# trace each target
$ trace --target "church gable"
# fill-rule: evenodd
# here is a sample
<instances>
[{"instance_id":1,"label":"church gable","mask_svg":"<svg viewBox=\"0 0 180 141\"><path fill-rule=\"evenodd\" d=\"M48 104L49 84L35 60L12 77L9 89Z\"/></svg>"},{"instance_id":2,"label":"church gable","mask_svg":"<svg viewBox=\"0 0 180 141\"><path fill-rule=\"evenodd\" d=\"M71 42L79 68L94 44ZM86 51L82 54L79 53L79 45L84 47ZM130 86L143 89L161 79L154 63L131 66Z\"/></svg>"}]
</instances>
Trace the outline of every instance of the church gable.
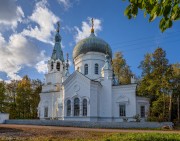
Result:
<instances>
[{"instance_id":1,"label":"church gable","mask_svg":"<svg viewBox=\"0 0 180 141\"><path fill-rule=\"evenodd\" d=\"M77 81L78 79L82 79L80 80L86 83L90 83L91 80L82 74L77 71L76 71L68 77L63 83L62 85L65 87L69 85L74 81Z\"/></svg>"},{"instance_id":2,"label":"church gable","mask_svg":"<svg viewBox=\"0 0 180 141\"><path fill-rule=\"evenodd\" d=\"M87 96L88 98L90 95L90 88L91 80L84 76L80 73L76 71L73 74L67 78L63 84L63 89L64 97L65 99L70 98L76 97L75 96L80 98L81 97Z\"/></svg>"}]
</instances>

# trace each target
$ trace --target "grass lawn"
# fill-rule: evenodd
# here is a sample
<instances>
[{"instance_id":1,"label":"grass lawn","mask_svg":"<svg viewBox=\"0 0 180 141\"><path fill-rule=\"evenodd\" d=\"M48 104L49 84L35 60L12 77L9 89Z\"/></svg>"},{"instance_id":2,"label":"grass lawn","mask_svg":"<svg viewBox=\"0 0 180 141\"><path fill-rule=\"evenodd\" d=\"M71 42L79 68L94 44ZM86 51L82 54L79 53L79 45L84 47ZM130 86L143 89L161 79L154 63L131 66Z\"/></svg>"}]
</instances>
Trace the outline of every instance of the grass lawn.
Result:
<instances>
[{"instance_id":1,"label":"grass lawn","mask_svg":"<svg viewBox=\"0 0 180 141\"><path fill-rule=\"evenodd\" d=\"M80 135L80 137L77 133L77 136L71 136L65 135L66 133L63 133L64 135L56 136L44 136L26 137L0 137L0 141L10 141L8 140L17 141L22 140L22 141L26 140L24 141L180 141L180 134L174 133L168 133L170 134L164 133L111 133L93 132L89 132L84 136Z\"/></svg>"},{"instance_id":2,"label":"grass lawn","mask_svg":"<svg viewBox=\"0 0 180 141\"><path fill-rule=\"evenodd\" d=\"M171 134L155 133L124 133L126 134L122 133L116 133L118 134L114 134L109 137L105 137L104 141L180 141L180 134Z\"/></svg>"}]
</instances>

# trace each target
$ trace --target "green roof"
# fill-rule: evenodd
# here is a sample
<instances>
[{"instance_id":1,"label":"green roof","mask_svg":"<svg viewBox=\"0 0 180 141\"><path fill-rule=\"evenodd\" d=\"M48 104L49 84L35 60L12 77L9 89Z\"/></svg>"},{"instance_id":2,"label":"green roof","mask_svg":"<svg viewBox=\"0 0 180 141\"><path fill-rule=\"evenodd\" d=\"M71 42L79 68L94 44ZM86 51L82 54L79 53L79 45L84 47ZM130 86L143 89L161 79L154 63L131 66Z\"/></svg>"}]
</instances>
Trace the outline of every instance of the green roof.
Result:
<instances>
[{"instance_id":1,"label":"green roof","mask_svg":"<svg viewBox=\"0 0 180 141\"><path fill-rule=\"evenodd\" d=\"M60 37L59 32L57 32L55 36L55 43L53 51L51 58L51 59L55 60L59 60L58 59L62 61L63 62L64 62L64 58L63 53L61 46L61 35Z\"/></svg>"},{"instance_id":2,"label":"green roof","mask_svg":"<svg viewBox=\"0 0 180 141\"><path fill-rule=\"evenodd\" d=\"M78 42L73 51L73 57L74 59L81 54L85 54L89 52L98 52L102 53L107 54L112 58L112 51L108 43L101 39L95 36L94 33L90 33L92 34L88 37Z\"/></svg>"}]
</instances>

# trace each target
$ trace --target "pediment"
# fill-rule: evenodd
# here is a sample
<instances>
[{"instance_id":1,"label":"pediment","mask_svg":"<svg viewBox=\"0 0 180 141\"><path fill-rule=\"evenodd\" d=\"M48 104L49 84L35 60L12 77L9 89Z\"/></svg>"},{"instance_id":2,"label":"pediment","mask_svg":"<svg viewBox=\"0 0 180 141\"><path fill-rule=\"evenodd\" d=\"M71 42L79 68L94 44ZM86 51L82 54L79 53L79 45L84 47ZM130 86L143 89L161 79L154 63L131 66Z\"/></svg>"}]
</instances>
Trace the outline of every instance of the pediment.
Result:
<instances>
[{"instance_id":1,"label":"pediment","mask_svg":"<svg viewBox=\"0 0 180 141\"><path fill-rule=\"evenodd\" d=\"M117 97L119 98L115 101L118 103L128 103L129 101L128 97L124 96L119 96L121 97Z\"/></svg>"},{"instance_id":2,"label":"pediment","mask_svg":"<svg viewBox=\"0 0 180 141\"><path fill-rule=\"evenodd\" d=\"M90 83L91 80L79 72L77 71L76 71L68 77L68 78L61 84L65 86L71 84L69 83L73 83L75 80L77 83L78 80L82 81L86 83ZM78 89L78 85L77 87L73 88L78 91L79 87Z\"/></svg>"}]
</instances>

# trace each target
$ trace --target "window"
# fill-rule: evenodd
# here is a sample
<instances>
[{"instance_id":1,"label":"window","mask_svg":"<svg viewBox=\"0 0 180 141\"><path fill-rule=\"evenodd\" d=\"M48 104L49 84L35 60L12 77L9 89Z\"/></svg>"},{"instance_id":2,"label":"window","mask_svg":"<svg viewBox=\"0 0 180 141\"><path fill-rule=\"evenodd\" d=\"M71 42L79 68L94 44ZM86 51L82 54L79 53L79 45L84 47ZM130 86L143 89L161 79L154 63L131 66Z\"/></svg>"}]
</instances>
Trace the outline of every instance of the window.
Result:
<instances>
[{"instance_id":1,"label":"window","mask_svg":"<svg viewBox=\"0 0 180 141\"><path fill-rule=\"evenodd\" d=\"M126 109L125 105L119 105L119 115L122 116L126 116L126 110L125 107Z\"/></svg>"},{"instance_id":2,"label":"window","mask_svg":"<svg viewBox=\"0 0 180 141\"><path fill-rule=\"evenodd\" d=\"M67 102L67 116L70 116L71 114L71 101L69 99Z\"/></svg>"},{"instance_id":3,"label":"window","mask_svg":"<svg viewBox=\"0 0 180 141\"><path fill-rule=\"evenodd\" d=\"M44 110L44 117L48 117L48 107L45 107Z\"/></svg>"},{"instance_id":4,"label":"window","mask_svg":"<svg viewBox=\"0 0 180 141\"><path fill-rule=\"evenodd\" d=\"M78 73L80 70L79 66L77 69Z\"/></svg>"},{"instance_id":5,"label":"window","mask_svg":"<svg viewBox=\"0 0 180 141\"><path fill-rule=\"evenodd\" d=\"M75 98L74 101L74 116L79 116L80 107L79 104L79 98Z\"/></svg>"},{"instance_id":6,"label":"window","mask_svg":"<svg viewBox=\"0 0 180 141\"><path fill-rule=\"evenodd\" d=\"M87 99L84 99L83 102L83 116L87 116Z\"/></svg>"},{"instance_id":7,"label":"window","mask_svg":"<svg viewBox=\"0 0 180 141\"><path fill-rule=\"evenodd\" d=\"M85 64L84 67L84 74L87 75L88 73L88 64Z\"/></svg>"},{"instance_id":8,"label":"window","mask_svg":"<svg viewBox=\"0 0 180 141\"><path fill-rule=\"evenodd\" d=\"M95 64L95 71L94 69L95 72L93 73L98 74L99 72L99 65L97 64Z\"/></svg>"},{"instance_id":9,"label":"window","mask_svg":"<svg viewBox=\"0 0 180 141\"><path fill-rule=\"evenodd\" d=\"M145 116L145 106L141 106L140 108L140 112L141 118L144 118Z\"/></svg>"},{"instance_id":10,"label":"window","mask_svg":"<svg viewBox=\"0 0 180 141\"><path fill-rule=\"evenodd\" d=\"M57 62L57 66L56 67L57 71L60 71L60 62Z\"/></svg>"},{"instance_id":11,"label":"window","mask_svg":"<svg viewBox=\"0 0 180 141\"><path fill-rule=\"evenodd\" d=\"M51 70L53 70L53 62L51 62Z\"/></svg>"}]
</instances>

